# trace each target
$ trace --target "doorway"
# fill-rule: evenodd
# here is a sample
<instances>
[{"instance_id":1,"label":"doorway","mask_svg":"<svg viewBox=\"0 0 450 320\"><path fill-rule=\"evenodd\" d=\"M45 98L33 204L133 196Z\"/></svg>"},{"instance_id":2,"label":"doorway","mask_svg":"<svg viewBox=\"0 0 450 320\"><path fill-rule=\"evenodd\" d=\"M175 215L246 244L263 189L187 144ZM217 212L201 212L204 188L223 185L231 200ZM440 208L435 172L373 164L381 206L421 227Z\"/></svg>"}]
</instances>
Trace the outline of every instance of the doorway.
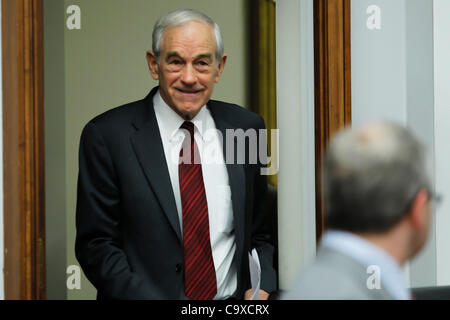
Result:
<instances>
[{"instance_id":1,"label":"doorway","mask_svg":"<svg viewBox=\"0 0 450 320\"><path fill-rule=\"evenodd\" d=\"M90 119L102 111L142 97L152 83L145 68L145 52L150 46L150 30L155 19L141 13L150 11L157 15L179 7L179 0L166 1L163 9L147 10L148 0L133 1L133 6L126 6L122 0L95 1L79 0L75 2L81 11L80 29L67 27L67 19L74 11L67 13L68 7L75 4L70 1L50 0L2 0L3 105L4 199L5 262L5 299L38 299L53 298L86 299L95 297L95 292L85 278L81 280L81 290L66 290L67 267L77 265L73 251L74 227L78 141L82 126ZM348 58L349 38L345 36L349 29L349 0L314 0L316 21L316 69L319 74L316 81L316 154L320 160L326 142L334 130L350 122L348 101L338 93L343 88L347 95L350 63ZM246 17L246 1L242 1L240 6L230 6L228 2L218 1L205 8L205 1L193 1L191 6L209 13L228 34L228 53L233 52L234 67L227 66L237 73L224 74L223 87L216 91L216 98L226 97L229 102L230 91L236 104L248 105L249 99L245 89L249 79L239 71L247 69L247 34L242 30ZM138 13L130 23L120 24L127 9ZM323 229L322 211L317 211L318 226ZM47 19L54 19L55 28L46 28ZM53 37L54 43L44 42L44 34ZM317 188L317 202L321 201L320 183ZM334 54L335 45L339 48L339 56ZM146 26L135 30L132 25ZM51 87L44 88L44 83L51 83ZM133 40L126 35L133 34Z\"/></svg>"}]
</instances>

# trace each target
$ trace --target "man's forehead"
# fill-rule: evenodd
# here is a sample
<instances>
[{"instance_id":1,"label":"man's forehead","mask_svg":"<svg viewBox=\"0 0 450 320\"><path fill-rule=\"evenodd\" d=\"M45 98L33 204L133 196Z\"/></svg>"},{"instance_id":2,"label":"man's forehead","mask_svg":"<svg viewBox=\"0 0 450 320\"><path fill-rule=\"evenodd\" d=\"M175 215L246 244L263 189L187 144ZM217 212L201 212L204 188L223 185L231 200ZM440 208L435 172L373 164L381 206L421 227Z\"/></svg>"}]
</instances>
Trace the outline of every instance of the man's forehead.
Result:
<instances>
[{"instance_id":1,"label":"man's forehead","mask_svg":"<svg viewBox=\"0 0 450 320\"><path fill-rule=\"evenodd\" d=\"M167 45L169 46L175 43L178 44L186 43L187 44L195 44L201 46L209 46L215 44L215 37L214 28L210 25L205 22L199 21L191 21L178 25L169 27L165 29L162 35L162 39L163 45Z\"/></svg>"}]
</instances>

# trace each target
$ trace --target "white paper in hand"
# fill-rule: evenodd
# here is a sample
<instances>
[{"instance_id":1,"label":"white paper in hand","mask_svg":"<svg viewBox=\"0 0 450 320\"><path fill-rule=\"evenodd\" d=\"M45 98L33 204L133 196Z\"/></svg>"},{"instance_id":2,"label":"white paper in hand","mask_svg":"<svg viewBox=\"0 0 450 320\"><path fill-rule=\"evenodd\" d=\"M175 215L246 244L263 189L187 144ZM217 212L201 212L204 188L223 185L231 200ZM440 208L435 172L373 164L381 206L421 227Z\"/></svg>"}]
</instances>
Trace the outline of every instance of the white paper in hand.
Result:
<instances>
[{"instance_id":1,"label":"white paper in hand","mask_svg":"<svg viewBox=\"0 0 450 320\"><path fill-rule=\"evenodd\" d=\"M251 298L251 300L258 300L259 296L260 286L260 282L261 272L259 258L256 249L253 249L251 255L249 252L249 263L250 273L251 283L253 294Z\"/></svg>"}]
</instances>

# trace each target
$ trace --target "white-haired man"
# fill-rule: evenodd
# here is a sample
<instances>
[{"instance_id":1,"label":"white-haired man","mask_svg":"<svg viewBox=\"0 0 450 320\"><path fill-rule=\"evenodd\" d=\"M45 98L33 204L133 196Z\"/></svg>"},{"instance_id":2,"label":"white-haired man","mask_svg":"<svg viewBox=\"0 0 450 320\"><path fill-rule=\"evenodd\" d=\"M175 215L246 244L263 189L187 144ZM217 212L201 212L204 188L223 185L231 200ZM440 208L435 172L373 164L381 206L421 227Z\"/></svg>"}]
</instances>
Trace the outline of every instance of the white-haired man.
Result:
<instances>
[{"instance_id":1,"label":"white-haired man","mask_svg":"<svg viewBox=\"0 0 450 320\"><path fill-rule=\"evenodd\" d=\"M256 247L261 265L261 290L258 297L265 299L276 287L276 277L273 267L273 247L264 224L263 207L267 191L266 177L260 174L262 163L240 163L233 161L207 163L203 157L204 149L218 150L222 159L228 150L234 150L236 142L226 143L221 139L230 130L265 129L263 118L238 106L210 99L215 84L220 80L227 58L219 28L208 16L193 10L176 10L159 19L153 29L153 49L146 53L151 76L160 83L145 99L116 108L96 117L87 124L81 136L77 207L77 220L76 255L87 277L97 289L99 299L240 299L252 296L249 271L248 252ZM252 152L247 144L245 152ZM207 137L206 132L217 132Z\"/></svg>"}]
</instances>

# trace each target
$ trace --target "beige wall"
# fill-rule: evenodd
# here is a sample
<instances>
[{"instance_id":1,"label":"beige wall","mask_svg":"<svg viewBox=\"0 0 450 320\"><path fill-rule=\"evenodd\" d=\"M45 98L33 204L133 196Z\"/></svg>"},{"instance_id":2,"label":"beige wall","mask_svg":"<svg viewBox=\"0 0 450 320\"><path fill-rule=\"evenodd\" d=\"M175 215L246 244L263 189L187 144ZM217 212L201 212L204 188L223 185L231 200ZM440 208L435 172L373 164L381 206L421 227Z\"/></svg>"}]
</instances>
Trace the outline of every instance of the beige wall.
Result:
<instances>
[{"instance_id":1,"label":"beige wall","mask_svg":"<svg viewBox=\"0 0 450 320\"><path fill-rule=\"evenodd\" d=\"M65 266L77 265L74 252L76 191L78 146L82 128L94 116L119 105L143 98L156 83L151 78L148 71L145 56L146 51L151 49L151 30L157 18L171 10L185 7L201 10L215 20L221 27L225 43L225 50L229 56L226 68L220 83L216 87L213 98L246 106L248 101L247 88L247 30L246 25L247 9L245 0L132 0L67 0L63 2L56 0L44 0L45 13L47 17L45 32L46 64L45 68L46 104L47 182L47 236L48 285L49 297L64 299L66 290L68 299L95 299L95 290L83 276L80 290L69 290L65 289ZM68 30L62 18L68 5L77 4L81 9L81 30ZM61 273L62 263L61 253L65 258L66 264ZM62 274L64 282L61 286Z\"/></svg>"},{"instance_id":2,"label":"beige wall","mask_svg":"<svg viewBox=\"0 0 450 320\"><path fill-rule=\"evenodd\" d=\"M64 2L59 0L44 0L44 91L45 147L46 153L45 157L46 211L46 255L47 277L47 299L66 299L67 294L66 283L66 244L67 240L66 225L66 160L65 145L66 141L65 114L65 94L64 73L65 69L64 50L64 14Z\"/></svg>"}]
</instances>

